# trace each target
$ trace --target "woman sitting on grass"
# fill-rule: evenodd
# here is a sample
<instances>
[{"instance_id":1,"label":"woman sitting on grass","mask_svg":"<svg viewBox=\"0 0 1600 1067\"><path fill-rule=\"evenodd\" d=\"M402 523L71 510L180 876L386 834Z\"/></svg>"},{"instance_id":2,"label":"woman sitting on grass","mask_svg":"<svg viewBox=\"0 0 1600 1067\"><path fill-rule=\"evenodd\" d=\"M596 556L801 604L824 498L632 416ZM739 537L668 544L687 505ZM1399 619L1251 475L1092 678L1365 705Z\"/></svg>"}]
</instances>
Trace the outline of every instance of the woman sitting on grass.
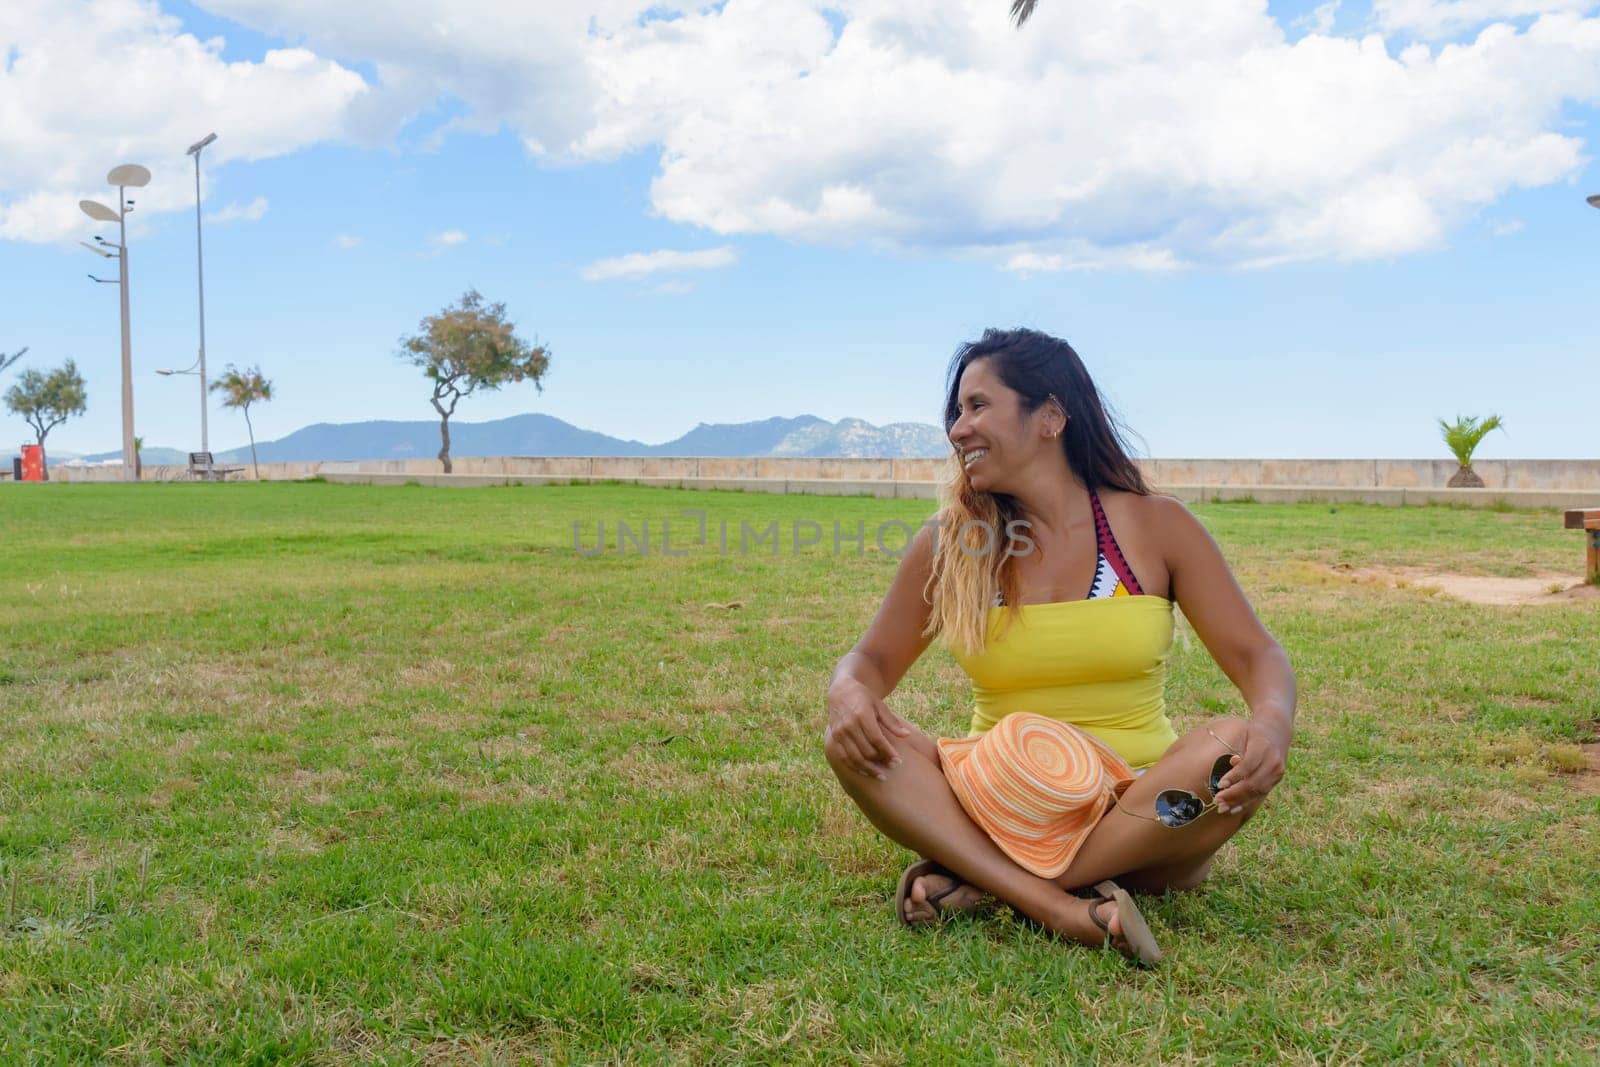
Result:
<instances>
[{"instance_id":1,"label":"woman sitting on grass","mask_svg":"<svg viewBox=\"0 0 1600 1067\"><path fill-rule=\"evenodd\" d=\"M1152 964L1161 954L1124 887L1141 892L1193 889L1206 878L1218 849L1247 821L1284 773L1294 714L1296 684L1285 652L1259 622L1210 535L1178 500L1153 494L1127 454L1080 359L1069 344L1036 331L992 331L956 352L947 377L944 427L955 452L938 519L915 536L873 622L833 671L824 752L848 794L884 835L925 857L904 872L896 904L901 922L922 926L993 895L1051 932ZM1167 716L1163 692L1175 603L1243 696L1251 717L1215 719L1177 737ZM886 697L936 636L941 636L974 683L976 705L968 738L933 740L888 708Z\"/></svg>"}]
</instances>

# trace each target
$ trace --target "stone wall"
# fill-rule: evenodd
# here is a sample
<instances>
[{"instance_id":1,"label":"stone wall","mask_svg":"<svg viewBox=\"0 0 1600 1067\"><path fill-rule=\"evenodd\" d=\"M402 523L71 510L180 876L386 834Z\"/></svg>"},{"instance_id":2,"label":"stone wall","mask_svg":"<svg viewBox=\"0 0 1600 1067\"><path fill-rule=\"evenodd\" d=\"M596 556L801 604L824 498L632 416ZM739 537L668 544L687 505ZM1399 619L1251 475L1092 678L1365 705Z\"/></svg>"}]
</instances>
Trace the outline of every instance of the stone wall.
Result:
<instances>
[{"instance_id":1,"label":"stone wall","mask_svg":"<svg viewBox=\"0 0 1600 1067\"><path fill-rule=\"evenodd\" d=\"M844 459L664 457L464 457L454 461L455 475L634 480L639 479L756 480L930 483L940 479L948 461L941 459ZM1328 487L1344 489L1443 489L1456 468L1454 460L1151 459L1140 462L1147 477L1158 487L1227 487ZM1480 460L1473 465L1488 489L1559 491L1563 490L1600 491L1600 460ZM316 475L437 475L441 467L435 459L261 463L261 478L268 480L302 479ZM51 468L52 479L68 482L120 480L120 467L57 467ZM145 466L146 481L187 480L185 467ZM235 479L252 477L247 463Z\"/></svg>"},{"instance_id":2,"label":"stone wall","mask_svg":"<svg viewBox=\"0 0 1600 1067\"><path fill-rule=\"evenodd\" d=\"M1314 460L1268 459L1258 460L1154 459L1142 464L1147 476L1158 485L1277 486L1335 486L1343 488L1443 488L1458 469L1456 460L1414 460L1392 459L1358 460ZM1527 490L1600 489L1600 460L1477 460L1473 466L1487 488Z\"/></svg>"}]
</instances>

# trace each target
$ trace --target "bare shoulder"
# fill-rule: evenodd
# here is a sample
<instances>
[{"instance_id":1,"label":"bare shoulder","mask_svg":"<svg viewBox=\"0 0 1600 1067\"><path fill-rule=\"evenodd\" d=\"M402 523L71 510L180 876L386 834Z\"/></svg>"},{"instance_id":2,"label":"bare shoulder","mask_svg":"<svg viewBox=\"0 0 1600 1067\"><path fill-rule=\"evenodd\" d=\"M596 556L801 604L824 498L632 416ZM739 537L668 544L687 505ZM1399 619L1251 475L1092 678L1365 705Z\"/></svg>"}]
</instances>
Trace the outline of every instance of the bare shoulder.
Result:
<instances>
[{"instance_id":1,"label":"bare shoulder","mask_svg":"<svg viewBox=\"0 0 1600 1067\"><path fill-rule=\"evenodd\" d=\"M1212 543L1210 535L1204 526L1183 501L1169 495L1122 493L1125 500L1121 502L1126 514L1130 515L1140 532L1143 545L1159 554L1170 568L1174 561L1197 549Z\"/></svg>"},{"instance_id":2,"label":"bare shoulder","mask_svg":"<svg viewBox=\"0 0 1600 1067\"><path fill-rule=\"evenodd\" d=\"M1175 526L1182 527L1198 525L1198 521L1184 502L1173 496L1153 493L1148 495L1138 497L1139 505L1150 522L1165 526Z\"/></svg>"},{"instance_id":3,"label":"bare shoulder","mask_svg":"<svg viewBox=\"0 0 1600 1067\"><path fill-rule=\"evenodd\" d=\"M1198 528L1203 529L1193 514L1183 502L1174 497L1155 493L1145 494L1115 490L1101 490L1100 494L1109 511L1114 509L1124 514L1136 524L1142 533L1161 539L1168 534L1182 536L1184 532Z\"/></svg>"},{"instance_id":4,"label":"bare shoulder","mask_svg":"<svg viewBox=\"0 0 1600 1067\"><path fill-rule=\"evenodd\" d=\"M1206 527L1184 502L1172 496L1153 494L1144 498L1145 506L1149 509L1151 525L1159 531L1161 539L1169 557L1182 554L1187 550L1214 545L1214 541Z\"/></svg>"}]
</instances>

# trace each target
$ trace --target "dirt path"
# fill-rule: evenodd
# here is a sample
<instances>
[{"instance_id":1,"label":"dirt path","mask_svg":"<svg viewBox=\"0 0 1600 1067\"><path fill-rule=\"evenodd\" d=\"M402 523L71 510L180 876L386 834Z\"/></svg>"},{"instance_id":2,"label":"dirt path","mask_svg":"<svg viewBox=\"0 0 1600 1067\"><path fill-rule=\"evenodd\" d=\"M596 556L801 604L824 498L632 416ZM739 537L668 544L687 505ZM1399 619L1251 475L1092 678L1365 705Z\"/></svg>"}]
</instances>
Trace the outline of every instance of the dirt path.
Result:
<instances>
[{"instance_id":1,"label":"dirt path","mask_svg":"<svg viewBox=\"0 0 1600 1067\"><path fill-rule=\"evenodd\" d=\"M1414 567L1356 567L1337 563L1331 568L1336 575L1358 582L1380 582L1399 588L1433 589L1451 597L1475 603L1502 605L1534 605L1557 604L1600 598L1600 587L1583 583L1569 574L1550 574L1524 578L1455 574Z\"/></svg>"}]
</instances>

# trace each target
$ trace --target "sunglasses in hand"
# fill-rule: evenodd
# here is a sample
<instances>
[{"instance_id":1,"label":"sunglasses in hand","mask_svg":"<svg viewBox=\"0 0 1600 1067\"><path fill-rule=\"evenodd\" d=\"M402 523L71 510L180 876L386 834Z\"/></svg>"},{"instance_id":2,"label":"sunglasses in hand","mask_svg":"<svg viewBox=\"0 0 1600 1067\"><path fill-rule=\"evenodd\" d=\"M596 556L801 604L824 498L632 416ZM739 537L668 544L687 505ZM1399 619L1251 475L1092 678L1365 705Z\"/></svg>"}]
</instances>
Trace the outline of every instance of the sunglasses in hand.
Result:
<instances>
[{"instance_id":1,"label":"sunglasses in hand","mask_svg":"<svg viewBox=\"0 0 1600 1067\"><path fill-rule=\"evenodd\" d=\"M1123 805L1114 792L1113 800L1118 809L1131 816L1160 823L1168 828L1179 828L1193 822L1206 812L1216 807L1216 797L1222 779L1232 767L1232 757L1242 755L1208 727L1207 731L1228 750L1215 761L1208 776L1207 783L1212 799L1207 803L1190 791L1176 788L1164 790L1155 798L1155 816L1145 815L1131 810Z\"/></svg>"}]
</instances>

